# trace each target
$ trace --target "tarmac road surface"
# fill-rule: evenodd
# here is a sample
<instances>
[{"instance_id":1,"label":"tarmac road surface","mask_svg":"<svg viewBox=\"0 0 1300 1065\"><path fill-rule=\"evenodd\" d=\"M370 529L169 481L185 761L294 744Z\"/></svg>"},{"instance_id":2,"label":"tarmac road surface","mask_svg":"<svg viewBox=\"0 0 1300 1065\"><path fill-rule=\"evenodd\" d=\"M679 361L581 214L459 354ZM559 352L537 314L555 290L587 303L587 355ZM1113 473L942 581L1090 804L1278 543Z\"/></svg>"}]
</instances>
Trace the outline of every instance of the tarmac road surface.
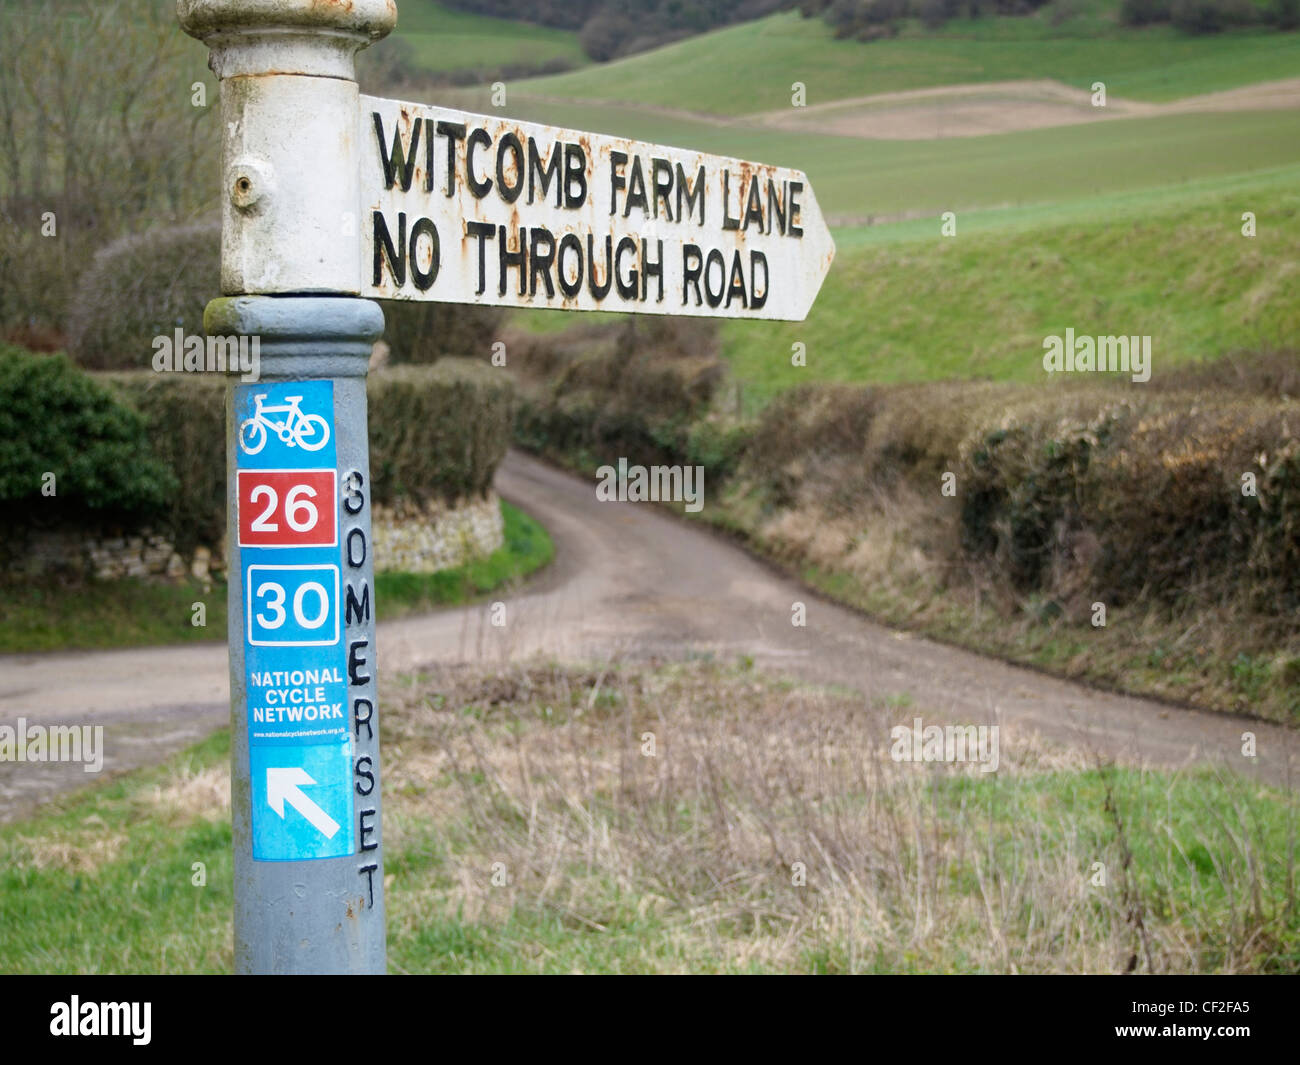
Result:
<instances>
[{"instance_id":1,"label":"tarmac road surface","mask_svg":"<svg viewBox=\"0 0 1300 1065\"><path fill-rule=\"evenodd\" d=\"M720 536L647 504L597 501L593 481L580 479L513 451L499 469L495 485L502 496L537 517L557 544L554 563L513 593L501 593L507 612L505 627L491 627L487 603L379 624L380 697L385 676L433 663L514 661L538 655L571 662L713 654L725 660L748 654L760 668L860 691L868 699L905 693L910 699L897 722L1000 724L1003 732L1026 730L1128 762L1177 767L1196 760L1214 761L1285 786L1289 779L1288 762L1300 755L1300 739L1284 728L1245 718L1186 709L1100 691L895 631L820 598ZM0 724L103 724L106 772L154 763L229 722L227 656L224 642L177 647L0 656ZM80 764L0 762L0 821L19 817L56 792L95 780ZM1253 763L1241 756L1241 734L1254 731L1259 755ZM807 627L791 625L792 603L807 603Z\"/></svg>"}]
</instances>

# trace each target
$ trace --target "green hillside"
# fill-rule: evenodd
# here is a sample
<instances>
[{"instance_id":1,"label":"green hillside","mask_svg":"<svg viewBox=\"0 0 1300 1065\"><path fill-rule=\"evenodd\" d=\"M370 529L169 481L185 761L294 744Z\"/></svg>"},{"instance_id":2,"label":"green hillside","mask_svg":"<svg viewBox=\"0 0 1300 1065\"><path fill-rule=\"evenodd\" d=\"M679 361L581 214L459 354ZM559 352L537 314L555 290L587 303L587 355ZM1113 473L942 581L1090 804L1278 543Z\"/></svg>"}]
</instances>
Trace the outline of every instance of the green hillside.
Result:
<instances>
[{"instance_id":1,"label":"green hillside","mask_svg":"<svg viewBox=\"0 0 1300 1065\"><path fill-rule=\"evenodd\" d=\"M1132 29L1089 23L1093 36L1069 36L1070 26L1054 27L1041 18L994 19L952 24L948 30L867 43L834 40L826 23L788 12L691 38L667 47L584 70L518 83L518 91L560 98L656 106L720 115L741 115L790 107L791 83L804 82L809 105L857 96L955 84L1048 77L1082 89L1101 79L1112 95L1150 101L1164 101L1300 74L1300 33L1238 32L1195 38L1166 27Z\"/></svg>"},{"instance_id":2,"label":"green hillside","mask_svg":"<svg viewBox=\"0 0 1300 1065\"><path fill-rule=\"evenodd\" d=\"M874 229L872 244L843 247L806 323L724 322L724 352L753 403L759 403L792 384L816 380L883 382L982 377L1007 381L1043 381L1042 339L1072 326L1079 335L1150 335L1153 339L1153 378L1171 366L1246 348L1296 346L1300 328L1300 165L1251 180L1210 184L1183 198L1177 189L1136 198L1092 201L1086 210L1043 211L1033 226L1007 224L1016 214L1008 211L999 227L969 226L959 215L957 237L941 237L939 218ZM1248 209L1257 214L1257 236L1243 237L1241 215ZM793 343L806 344L807 367L789 364Z\"/></svg>"},{"instance_id":3,"label":"green hillside","mask_svg":"<svg viewBox=\"0 0 1300 1065\"><path fill-rule=\"evenodd\" d=\"M878 141L718 124L605 105L543 103L512 98L506 112L515 117L798 168L808 173L823 211L836 226L908 212L1045 203L1267 169L1300 162L1300 111L1205 113L1126 119L987 136L938 140Z\"/></svg>"},{"instance_id":4,"label":"green hillside","mask_svg":"<svg viewBox=\"0 0 1300 1065\"><path fill-rule=\"evenodd\" d=\"M525 83L547 98L514 95L509 110L516 116L805 169L835 233L840 255L806 323L722 322L724 352L751 403L760 403L793 383L815 379L879 382L979 377L1041 381L1041 338L1070 325L1096 334L1152 335L1156 369L1241 348L1295 344L1300 331L1300 164L1300 110L1171 114L943 140L869 140L736 123L735 115L786 105L790 80L805 80L814 100L954 82L1052 76L1085 87L1100 76L1114 95L1164 99L1292 75L1300 71L1300 35L1249 34L1194 39L1162 29L1051 39L1043 19L986 20L975 35L835 43L822 22L783 15L724 30L603 67ZM938 214L959 211L959 237L940 238ZM1261 229L1253 240L1239 233L1243 210L1256 211ZM791 344L807 344L809 367L790 366ZM558 328L549 316L528 315L528 328ZM686 116L672 107L717 112Z\"/></svg>"},{"instance_id":5,"label":"green hillside","mask_svg":"<svg viewBox=\"0 0 1300 1065\"><path fill-rule=\"evenodd\" d=\"M565 60L577 68L588 63L574 32L487 17L455 10L429 0L400 0L396 36L410 44L420 65L432 72L439 73L467 69L494 69L509 65L527 65L535 69L555 60Z\"/></svg>"}]
</instances>

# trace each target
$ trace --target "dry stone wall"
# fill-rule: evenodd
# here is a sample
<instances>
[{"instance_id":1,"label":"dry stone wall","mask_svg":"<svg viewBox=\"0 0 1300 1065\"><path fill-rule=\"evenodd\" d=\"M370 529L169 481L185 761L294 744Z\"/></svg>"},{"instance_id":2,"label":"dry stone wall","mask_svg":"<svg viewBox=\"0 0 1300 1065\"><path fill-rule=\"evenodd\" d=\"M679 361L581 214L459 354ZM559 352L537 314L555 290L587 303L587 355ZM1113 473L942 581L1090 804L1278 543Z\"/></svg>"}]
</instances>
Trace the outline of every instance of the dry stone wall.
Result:
<instances>
[{"instance_id":1,"label":"dry stone wall","mask_svg":"<svg viewBox=\"0 0 1300 1065\"><path fill-rule=\"evenodd\" d=\"M459 566L497 551L504 544L504 529L499 498L491 492L484 498L462 500L454 506L437 501L419 507L411 504L375 505L372 514L372 534L377 571L428 573ZM145 529L131 535L90 536L79 531L33 531L26 545L4 566L8 578L33 579L53 572L103 580L131 577L178 578L189 572L201 580L222 571L226 544L198 548L190 559L183 559L167 538Z\"/></svg>"}]
</instances>

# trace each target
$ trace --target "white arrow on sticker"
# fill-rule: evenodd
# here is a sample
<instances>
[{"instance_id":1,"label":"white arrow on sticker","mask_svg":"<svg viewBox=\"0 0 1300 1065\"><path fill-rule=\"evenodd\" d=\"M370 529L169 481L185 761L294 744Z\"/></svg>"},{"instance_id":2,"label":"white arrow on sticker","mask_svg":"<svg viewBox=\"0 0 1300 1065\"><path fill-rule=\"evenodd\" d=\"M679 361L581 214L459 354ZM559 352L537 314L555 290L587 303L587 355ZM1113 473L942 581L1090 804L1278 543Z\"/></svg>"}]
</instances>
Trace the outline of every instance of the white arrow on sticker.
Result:
<instances>
[{"instance_id":1,"label":"white arrow on sticker","mask_svg":"<svg viewBox=\"0 0 1300 1065\"><path fill-rule=\"evenodd\" d=\"M267 793L269 806L283 819L285 815L284 805L286 801L328 839L333 837L341 827L323 809L304 794L299 788L303 785L313 785L317 782L301 767L267 768Z\"/></svg>"}]
</instances>

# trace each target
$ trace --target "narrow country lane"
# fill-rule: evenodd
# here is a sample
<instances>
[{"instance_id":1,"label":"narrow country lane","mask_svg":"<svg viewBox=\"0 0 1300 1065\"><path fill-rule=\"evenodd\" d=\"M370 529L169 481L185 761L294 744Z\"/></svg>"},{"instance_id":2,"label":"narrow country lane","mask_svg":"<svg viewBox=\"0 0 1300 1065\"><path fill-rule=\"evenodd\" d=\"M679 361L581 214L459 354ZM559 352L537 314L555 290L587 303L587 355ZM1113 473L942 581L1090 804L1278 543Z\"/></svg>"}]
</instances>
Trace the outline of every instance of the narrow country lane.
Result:
<instances>
[{"instance_id":1,"label":"narrow country lane","mask_svg":"<svg viewBox=\"0 0 1300 1065\"><path fill-rule=\"evenodd\" d=\"M551 531L557 550L555 562L506 601L507 624L491 627L487 603L379 625L380 679L430 663L514 661L537 655L578 662L711 652L724 659L748 654L761 667L812 682L850 687L870 698L900 696L899 724L921 714L928 722L1001 723L1004 733L1021 729L1113 757L1168 766L1209 759L1285 785L1289 759L1300 753L1297 737L1278 726L1101 692L892 630L818 597L723 539L647 504L599 502L592 484L513 451L495 478L500 495L536 516ZM121 770L155 762L228 722L226 645L215 643L174 648L0 656L0 722L104 724L106 769ZM0 763L0 821L21 816L50 793L94 780L80 765ZM1240 755L1242 731L1256 733L1259 756L1253 765ZM793 602L807 603L807 627L790 625Z\"/></svg>"}]
</instances>

